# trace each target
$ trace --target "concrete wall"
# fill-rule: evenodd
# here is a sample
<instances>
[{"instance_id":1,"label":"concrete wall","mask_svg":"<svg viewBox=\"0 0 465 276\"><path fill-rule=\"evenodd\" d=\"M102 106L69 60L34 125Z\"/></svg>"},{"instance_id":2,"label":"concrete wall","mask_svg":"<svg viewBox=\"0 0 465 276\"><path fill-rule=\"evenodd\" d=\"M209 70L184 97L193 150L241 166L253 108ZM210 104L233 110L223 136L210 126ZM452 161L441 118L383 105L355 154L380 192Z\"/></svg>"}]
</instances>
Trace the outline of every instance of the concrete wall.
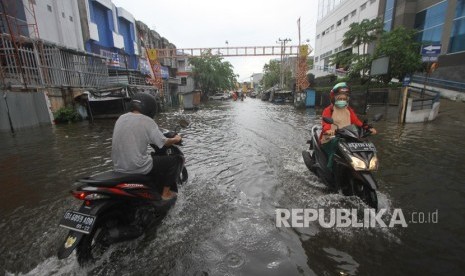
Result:
<instances>
[{"instance_id":1,"label":"concrete wall","mask_svg":"<svg viewBox=\"0 0 465 276\"><path fill-rule=\"evenodd\" d=\"M69 0L65 1L59 0L42 0L40 1L35 1L36 5L34 7L40 38L65 47L81 50L84 50L84 46L82 36L81 22L77 0ZM27 20L29 24L34 24L34 19L31 12L26 12ZM22 0L25 10L29 8L28 0Z\"/></svg>"},{"instance_id":2,"label":"concrete wall","mask_svg":"<svg viewBox=\"0 0 465 276\"><path fill-rule=\"evenodd\" d=\"M330 55L339 52L343 50L342 43L344 33L348 30L351 23L360 22L364 19L373 19L378 16L379 4L380 0L376 0L373 2L369 0L345 0L324 17L317 22L315 47L314 51L315 61L314 65L317 67L325 65L324 57L321 56L328 52L326 59L326 64ZM365 4L366 6L362 11L361 6ZM338 21L341 21L340 26L337 25ZM355 15L351 14L355 9Z\"/></svg>"},{"instance_id":3,"label":"concrete wall","mask_svg":"<svg viewBox=\"0 0 465 276\"><path fill-rule=\"evenodd\" d=\"M178 86L178 92L180 93L184 93L193 91L195 86L194 87L194 82L193 78L186 76L182 76L185 77L186 77L187 83L187 84L183 86L179 85ZM178 77L179 79L182 77Z\"/></svg>"},{"instance_id":4,"label":"concrete wall","mask_svg":"<svg viewBox=\"0 0 465 276\"><path fill-rule=\"evenodd\" d=\"M14 130L41 125L42 124L51 124L53 118L49 107L48 100L44 92L10 92L2 91L0 94L0 131L10 131L12 125ZM11 126L10 124L9 117L11 120Z\"/></svg>"},{"instance_id":5,"label":"concrete wall","mask_svg":"<svg viewBox=\"0 0 465 276\"><path fill-rule=\"evenodd\" d=\"M434 103L432 108L430 109L424 109L420 110L412 111L413 99L409 97L406 111L405 122L408 123L414 123L425 122L434 120L437 116L439 111L440 103L441 102L436 102Z\"/></svg>"}]
</instances>

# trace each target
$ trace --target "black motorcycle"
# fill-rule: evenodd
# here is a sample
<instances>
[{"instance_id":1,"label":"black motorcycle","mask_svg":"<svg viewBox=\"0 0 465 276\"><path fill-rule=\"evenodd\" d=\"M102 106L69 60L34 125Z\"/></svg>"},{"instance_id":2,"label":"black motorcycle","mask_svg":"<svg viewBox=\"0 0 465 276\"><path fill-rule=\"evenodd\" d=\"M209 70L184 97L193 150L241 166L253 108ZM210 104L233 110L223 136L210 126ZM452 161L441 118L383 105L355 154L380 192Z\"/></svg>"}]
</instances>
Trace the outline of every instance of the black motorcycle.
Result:
<instances>
[{"instance_id":1,"label":"black motorcycle","mask_svg":"<svg viewBox=\"0 0 465 276\"><path fill-rule=\"evenodd\" d=\"M72 210L66 211L59 225L70 230L65 240L58 250L58 259L67 258L76 248L77 252L77 259L80 265L97 260L112 244L136 238L142 235L146 229L156 226L166 215L171 206L175 203L175 199L167 201L161 199L162 188L160 181L153 183L153 179L143 174L127 174L112 171L108 171L78 180L78 187L71 191L72 195L83 202L78 211ZM179 156L183 161L179 169L179 175L177 182L171 189L177 192L177 186L186 182L188 178L184 156L180 148L182 143L159 149L156 145L151 145L154 150L152 154L161 156L168 155ZM165 137L172 139L178 132L161 129ZM189 124L185 121L181 121L180 126L185 127Z\"/></svg>"},{"instance_id":2,"label":"black motorcycle","mask_svg":"<svg viewBox=\"0 0 465 276\"><path fill-rule=\"evenodd\" d=\"M366 138L372 133L367 128L350 125L343 128L337 127L334 138L337 139L337 145L333 160L332 167L328 167L328 157L322 148L320 141L320 135L323 128L319 125L314 125L311 130L311 140L307 141L310 146L309 150L303 151L302 155L307 168L314 173L332 190L337 192L340 191L346 196L350 196L354 195L360 197L369 207L378 209L378 201L376 192L378 185L371 172L378 170L378 160L375 145ZM323 120L327 123L334 124L333 118L324 117ZM382 117L382 113L375 116L374 121L379 121ZM364 125L368 125L365 120Z\"/></svg>"}]
</instances>

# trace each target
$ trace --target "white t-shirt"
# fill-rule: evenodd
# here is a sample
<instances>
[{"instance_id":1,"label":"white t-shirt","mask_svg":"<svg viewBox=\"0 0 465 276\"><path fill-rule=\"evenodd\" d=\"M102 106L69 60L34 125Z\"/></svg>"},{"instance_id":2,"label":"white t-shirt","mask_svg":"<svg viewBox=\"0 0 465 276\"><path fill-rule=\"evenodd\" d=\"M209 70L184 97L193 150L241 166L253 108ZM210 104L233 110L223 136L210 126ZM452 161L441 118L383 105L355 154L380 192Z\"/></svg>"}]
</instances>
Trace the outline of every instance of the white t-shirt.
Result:
<instances>
[{"instance_id":1,"label":"white t-shirt","mask_svg":"<svg viewBox=\"0 0 465 276\"><path fill-rule=\"evenodd\" d=\"M154 120L144 115L130 112L120 116L115 124L112 141L112 158L114 170L118 172L136 174L147 174L152 170L153 162L148 147L149 144L155 144L157 147L162 148L167 139L161 132Z\"/></svg>"}]
</instances>

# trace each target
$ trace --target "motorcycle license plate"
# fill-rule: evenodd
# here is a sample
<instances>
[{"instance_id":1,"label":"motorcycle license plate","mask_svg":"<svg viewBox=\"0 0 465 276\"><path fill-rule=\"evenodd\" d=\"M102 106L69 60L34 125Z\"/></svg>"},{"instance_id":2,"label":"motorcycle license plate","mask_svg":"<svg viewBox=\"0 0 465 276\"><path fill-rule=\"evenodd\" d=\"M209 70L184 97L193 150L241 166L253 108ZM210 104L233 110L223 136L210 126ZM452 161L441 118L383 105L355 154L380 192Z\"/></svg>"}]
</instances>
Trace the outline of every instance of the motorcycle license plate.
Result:
<instances>
[{"instance_id":1,"label":"motorcycle license plate","mask_svg":"<svg viewBox=\"0 0 465 276\"><path fill-rule=\"evenodd\" d=\"M359 143L351 142L353 143L348 143L349 150L353 152L357 152L368 151L376 152L376 149L373 143Z\"/></svg>"},{"instance_id":2,"label":"motorcycle license plate","mask_svg":"<svg viewBox=\"0 0 465 276\"><path fill-rule=\"evenodd\" d=\"M81 213L71 210L67 210L64 215L60 222L59 226L72 230L86 234L90 233L94 224L96 220L96 217L94 216Z\"/></svg>"}]
</instances>

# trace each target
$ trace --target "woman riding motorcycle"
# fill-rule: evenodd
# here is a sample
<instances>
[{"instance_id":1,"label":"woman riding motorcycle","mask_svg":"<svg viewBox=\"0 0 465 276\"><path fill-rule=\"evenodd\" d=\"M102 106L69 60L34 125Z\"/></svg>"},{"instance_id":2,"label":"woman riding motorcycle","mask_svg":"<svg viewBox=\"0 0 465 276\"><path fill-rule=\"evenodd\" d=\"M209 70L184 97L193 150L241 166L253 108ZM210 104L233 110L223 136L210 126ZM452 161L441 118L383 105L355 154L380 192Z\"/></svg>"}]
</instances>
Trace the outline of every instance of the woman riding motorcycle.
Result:
<instances>
[{"instance_id":1,"label":"woman riding motorcycle","mask_svg":"<svg viewBox=\"0 0 465 276\"><path fill-rule=\"evenodd\" d=\"M322 120L322 130L320 138L323 150L328 154L328 168L332 167L333 156L337 146L337 139L334 139L335 132L337 128L343 128L351 124L368 129L372 134L376 134L377 132L374 128L363 124L359 119L352 108L349 107L350 87L344 82L336 84L330 92L330 98L331 104L323 110L322 117L328 117L333 119L334 123L332 124L327 123Z\"/></svg>"}]
</instances>

